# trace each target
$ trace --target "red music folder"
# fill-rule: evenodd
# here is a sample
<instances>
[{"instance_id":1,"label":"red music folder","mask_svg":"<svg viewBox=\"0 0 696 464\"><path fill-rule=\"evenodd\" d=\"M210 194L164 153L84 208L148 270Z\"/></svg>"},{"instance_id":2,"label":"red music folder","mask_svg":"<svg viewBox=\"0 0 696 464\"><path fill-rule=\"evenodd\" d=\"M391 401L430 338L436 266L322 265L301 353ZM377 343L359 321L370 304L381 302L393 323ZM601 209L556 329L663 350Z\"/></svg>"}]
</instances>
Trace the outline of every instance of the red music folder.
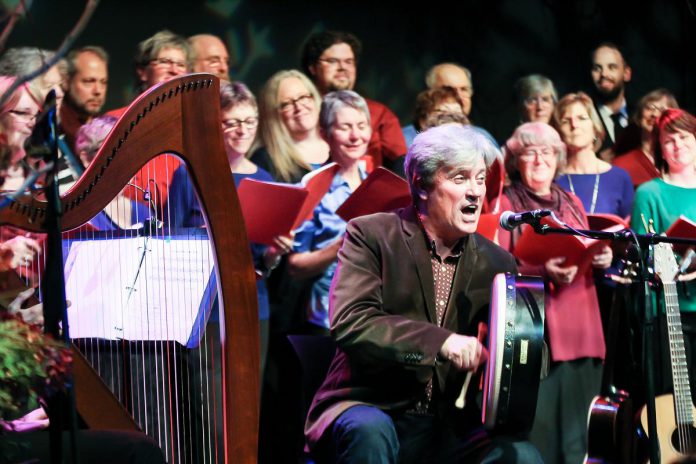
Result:
<instances>
[{"instance_id":1,"label":"red music folder","mask_svg":"<svg viewBox=\"0 0 696 464\"><path fill-rule=\"evenodd\" d=\"M296 185L258 181L253 179L244 179L239 183L238 194L249 240L255 243L272 245L274 236L287 235L312 216L314 209L328 190L335 174L340 167L334 163L330 164L310 173L302 179L302 185Z\"/></svg>"},{"instance_id":2,"label":"red music folder","mask_svg":"<svg viewBox=\"0 0 696 464\"><path fill-rule=\"evenodd\" d=\"M667 229L666 233L667 237L680 238L696 239L696 222L693 221L682 215ZM680 254L684 254L691 246L686 244L673 244L674 251Z\"/></svg>"},{"instance_id":3,"label":"red music folder","mask_svg":"<svg viewBox=\"0 0 696 464\"><path fill-rule=\"evenodd\" d=\"M588 228L592 230L602 230L613 229L617 226L621 226L619 230L629 227L629 222L625 219L613 214L597 213L587 215L588 221Z\"/></svg>"},{"instance_id":4,"label":"red music folder","mask_svg":"<svg viewBox=\"0 0 696 464\"><path fill-rule=\"evenodd\" d=\"M336 214L347 222L356 217L362 216L379 212L385 212L410 205L412 201L410 190L407 181L383 167L379 167L372 172L337 210Z\"/></svg>"},{"instance_id":5,"label":"red music folder","mask_svg":"<svg viewBox=\"0 0 696 464\"><path fill-rule=\"evenodd\" d=\"M312 218L314 210L330 187L333 180L340 167L340 166L332 162L303 176L301 183L308 192L308 196L298 217L293 226L293 230L299 227L305 221Z\"/></svg>"},{"instance_id":6,"label":"red music folder","mask_svg":"<svg viewBox=\"0 0 696 464\"><path fill-rule=\"evenodd\" d=\"M492 204L493 200L497 198L501 198L505 180L506 172L502 159L496 159L490 167L486 176L486 198L489 203L489 207L493 212L497 212L498 206L497 204Z\"/></svg>"},{"instance_id":7,"label":"red music folder","mask_svg":"<svg viewBox=\"0 0 696 464\"><path fill-rule=\"evenodd\" d=\"M552 233L543 235L537 233L529 226L524 226L523 232L515 245L513 253L519 260L532 265L542 265L551 258L562 257L566 258L563 266L577 265L582 268L589 264L593 256L605 245L607 241L592 239L571 235L556 234ZM557 227L553 221L545 219L541 222Z\"/></svg>"},{"instance_id":8,"label":"red music folder","mask_svg":"<svg viewBox=\"0 0 696 464\"><path fill-rule=\"evenodd\" d=\"M687 238L696 239L696 222L693 221L682 215L669 227L669 228L666 232L667 237L672 237Z\"/></svg>"}]
</instances>

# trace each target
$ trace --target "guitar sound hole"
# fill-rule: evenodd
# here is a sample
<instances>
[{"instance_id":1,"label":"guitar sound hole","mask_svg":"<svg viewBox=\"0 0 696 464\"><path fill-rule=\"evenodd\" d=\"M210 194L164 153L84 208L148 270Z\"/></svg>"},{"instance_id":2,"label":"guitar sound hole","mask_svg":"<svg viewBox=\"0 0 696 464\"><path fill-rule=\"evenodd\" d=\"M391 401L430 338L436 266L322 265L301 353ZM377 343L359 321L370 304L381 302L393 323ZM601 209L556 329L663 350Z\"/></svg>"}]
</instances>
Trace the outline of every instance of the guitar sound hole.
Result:
<instances>
[{"instance_id":1,"label":"guitar sound hole","mask_svg":"<svg viewBox=\"0 0 696 464\"><path fill-rule=\"evenodd\" d=\"M678 428L674 430L671 436L671 443L675 450L676 450L681 454L691 454L696 452L696 428L692 426L689 426L683 439L681 441Z\"/></svg>"}]
</instances>

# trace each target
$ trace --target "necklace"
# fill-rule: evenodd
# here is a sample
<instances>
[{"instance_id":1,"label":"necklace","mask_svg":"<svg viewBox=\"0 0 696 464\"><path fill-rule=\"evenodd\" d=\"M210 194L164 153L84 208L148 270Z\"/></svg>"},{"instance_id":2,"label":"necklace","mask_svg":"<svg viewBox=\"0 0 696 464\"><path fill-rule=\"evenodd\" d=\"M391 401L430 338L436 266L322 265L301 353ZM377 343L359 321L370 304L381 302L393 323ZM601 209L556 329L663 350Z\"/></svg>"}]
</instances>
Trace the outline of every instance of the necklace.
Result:
<instances>
[{"instance_id":1,"label":"necklace","mask_svg":"<svg viewBox=\"0 0 696 464\"><path fill-rule=\"evenodd\" d=\"M589 214L594 214L598 193L600 176L599 169L599 162L597 172L595 176L595 181L593 191L591 204ZM575 195L575 191L571 176L570 174L566 174L569 184L570 189L572 194Z\"/></svg>"}]
</instances>

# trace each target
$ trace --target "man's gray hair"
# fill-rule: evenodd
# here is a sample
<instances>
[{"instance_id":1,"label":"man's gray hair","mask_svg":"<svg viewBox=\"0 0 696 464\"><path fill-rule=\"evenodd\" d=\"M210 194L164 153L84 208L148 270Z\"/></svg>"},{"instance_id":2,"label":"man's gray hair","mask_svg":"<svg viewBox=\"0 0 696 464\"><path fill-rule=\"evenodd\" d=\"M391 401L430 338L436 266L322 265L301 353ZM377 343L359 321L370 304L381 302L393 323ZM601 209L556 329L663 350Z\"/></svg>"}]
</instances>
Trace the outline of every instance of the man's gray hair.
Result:
<instances>
[{"instance_id":1,"label":"man's gray hair","mask_svg":"<svg viewBox=\"0 0 696 464\"><path fill-rule=\"evenodd\" d=\"M414 201L418 201L419 191L428 190L433 186L436 173L443 168L453 168L461 166L473 166L478 156L482 156L488 169L496 159L502 160L501 152L481 130L472 126L464 126L457 124L446 124L441 126L434 127L416 136L406 155L405 166L405 171Z\"/></svg>"},{"instance_id":2,"label":"man's gray hair","mask_svg":"<svg viewBox=\"0 0 696 464\"><path fill-rule=\"evenodd\" d=\"M7 50L0 59L0 75L15 76L24 76L39 69L42 65L55 57L55 52L34 47L16 47ZM64 76L66 75L67 67L65 60L61 59L56 64L60 73Z\"/></svg>"},{"instance_id":3,"label":"man's gray hair","mask_svg":"<svg viewBox=\"0 0 696 464\"><path fill-rule=\"evenodd\" d=\"M515 90L517 95L518 103L521 107L524 105L524 101L528 98L537 96L544 93L550 93L553 99L554 103L558 101L558 95L552 80L547 77L540 74L531 74L518 79L514 85Z\"/></svg>"},{"instance_id":4,"label":"man's gray hair","mask_svg":"<svg viewBox=\"0 0 696 464\"><path fill-rule=\"evenodd\" d=\"M319 124L322 130L328 133L329 130L334 123L336 118L336 113L341 109L347 107L353 108L365 114L368 124L370 124L370 113L366 101L356 92L349 90L340 90L331 92L325 95L322 102L319 118Z\"/></svg>"}]
</instances>

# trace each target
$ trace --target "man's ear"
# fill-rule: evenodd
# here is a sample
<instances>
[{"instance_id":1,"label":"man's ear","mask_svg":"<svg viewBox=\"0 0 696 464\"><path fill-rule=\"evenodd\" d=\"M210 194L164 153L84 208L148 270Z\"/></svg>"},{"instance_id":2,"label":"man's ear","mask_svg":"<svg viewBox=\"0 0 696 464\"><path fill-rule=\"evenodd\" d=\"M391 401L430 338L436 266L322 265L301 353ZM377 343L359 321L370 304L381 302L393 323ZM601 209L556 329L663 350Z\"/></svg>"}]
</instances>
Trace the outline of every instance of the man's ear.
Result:
<instances>
[{"instance_id":1,"label":"man's ear","mask_svg":"<svg viewBox=\"0 0 696 464\"><path fill-rule=\"evenodd\" d=\"M420 178L416 178L415 183L415 190L419 199L423 201L426 201L428 197L428 193L426 189L422 187L422 183Z\"/></svg>"},{"instance_id":2,"label":"man's ear","mask_svg":"<svg viewBox=\"0 0 696 464\"><path fill-rule=\"evenodd\" d=\"M632 68L629 66L625 66L624 73L624 80L625 82L629 82L631 80L632 74Z\"/></svg>"},{"instance_id":3,"label":"man's ear","mask_svg":"<svg viewBox=\"0 0 696 464\"><path fill-rule=\"evenodd\" d=\"M308 66L308 69L312 77L316 77L316 64L311 64L313 65Z\"/></svg>"},{"instance_id":4,"label":"man's ear","mask_svg":"<svg viewBox=\"0 0 696 464\"><path fill-rule=\"evenodd\" d=\"M147 82L146 67L137 66L136 69L136 73L141 82Z\"/></svg>"}]
</instances>

